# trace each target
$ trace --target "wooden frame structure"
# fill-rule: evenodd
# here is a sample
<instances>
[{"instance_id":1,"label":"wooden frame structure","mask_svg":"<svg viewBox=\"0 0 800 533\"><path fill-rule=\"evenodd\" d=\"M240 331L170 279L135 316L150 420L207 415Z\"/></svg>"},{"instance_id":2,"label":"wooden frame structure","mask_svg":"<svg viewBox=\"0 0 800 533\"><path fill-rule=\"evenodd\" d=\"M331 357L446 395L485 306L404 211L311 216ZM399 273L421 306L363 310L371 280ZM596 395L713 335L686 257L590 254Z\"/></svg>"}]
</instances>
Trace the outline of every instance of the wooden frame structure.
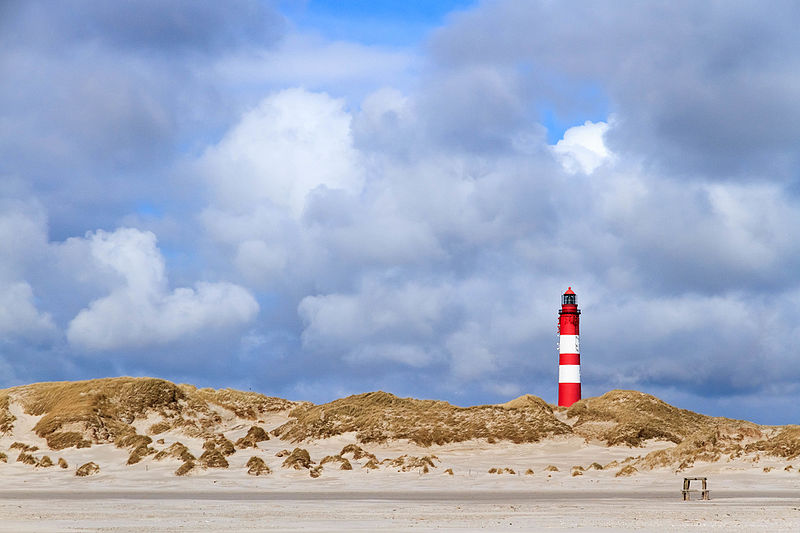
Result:
<instances>
[{"instance_id":1,"label":"wooden frame structure","mask_svg":"<svg viewBox=\"0 0 800 533\"><path fill-rule=\"evenodd\" d=\"M701 493L701 500L710 500L709 491L707 487L707 477L693 477L691 478L684 478L682 493L683 501L690 501L690 493ZM690 489L691 481L701 481L701 490L693 489L695 490Z\"/></svg>"}]
</instances>

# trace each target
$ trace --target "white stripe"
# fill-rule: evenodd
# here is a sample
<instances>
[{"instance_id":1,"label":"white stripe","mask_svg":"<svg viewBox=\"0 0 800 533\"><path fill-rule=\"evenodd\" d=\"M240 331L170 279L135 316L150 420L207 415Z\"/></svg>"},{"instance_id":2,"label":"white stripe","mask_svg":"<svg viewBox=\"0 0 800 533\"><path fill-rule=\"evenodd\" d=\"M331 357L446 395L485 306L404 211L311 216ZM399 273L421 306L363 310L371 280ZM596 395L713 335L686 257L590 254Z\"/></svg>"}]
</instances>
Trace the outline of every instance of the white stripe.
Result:
<instances>
[{"instance_id":1,"label":"white stripe","mask_svg":"<svg viewBox=\"0 0 800 533\"><path fill-rule=\"evenodd\" d=\"M568 354L579 354L579 335L560 335L559 348L559 353Z\"/></svg>"},{"instance_id":2,"label":"white stripe","mask_svg":"<svg viewBox=\"0 0 800 533\"><path fill-rule=\"evenodd\" d=\"M559 383L580 383L580 365L559 365Z\"/></svg>"}]
</instances>

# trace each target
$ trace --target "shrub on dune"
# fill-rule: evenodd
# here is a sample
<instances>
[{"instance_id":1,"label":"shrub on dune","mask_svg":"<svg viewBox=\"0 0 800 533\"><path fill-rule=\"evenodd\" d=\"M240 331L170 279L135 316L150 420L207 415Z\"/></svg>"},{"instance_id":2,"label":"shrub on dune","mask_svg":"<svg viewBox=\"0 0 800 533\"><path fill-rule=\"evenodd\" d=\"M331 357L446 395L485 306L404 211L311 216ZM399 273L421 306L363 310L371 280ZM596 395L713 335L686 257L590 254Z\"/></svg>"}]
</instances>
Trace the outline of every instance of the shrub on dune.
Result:
<instances>
[{"instance_id":1,"label":"shrub on dune","mask_svg":"<svg viewBox=\"0 0 800 533\"><path fill-rule=\"evenodd\" d=\"M188 448L179 441L174 443L164 450L158 452L154 457L155 460L160 461L170 458L181 460L185 462L195 460L195 457L190 453Z\"/></svg>"},{"instance_id":2,"label":"shrub on dune","mask_svg":"<svg viewBox=\"0 0 800 533\"><path fill-rule=\"evenodd\" d=\"M36 465L37 462L34 456L30 454L25 452L21 452L18 456L16 461L24 464L31 465Z\"/></svg>"},{"instance_id":3,"label":"shrub on dune","mask_svg":"<svg viewBox=\"0 0 800 533\"><path fill-rule=\"evenodd\" d=\"M150 426L147 432L153 435L157 435L163 433L167 431L171 428L171 424L165 421L161 421Z\"/></svg>"},{"instance_id":4,"label":"shrub on dune","mask_svg":"<svg viewBox=\"0 0 800 533\"><path fill-rule=\"evenodd\" d=\"M344 456L351 453L353 454L353 459L356 460L366 457L373 460L377 460L376 459L375 455L364 450L359 446L355 444L351 444L344 446L339 455Z\"/></svg>"},{"instance_id":5,"label":"shrub on dune","mask_svg":"<svg viewBox=\"0 0 800 533\"><path fill-rule=\"evenodd\" d=\"M219 450L213 449L211 450L207 450L199 457L200 464L205 468L228 468L229 464L222 453Z\"/></svg>"},{"instance_id":6,"label":"shrub on dune","mask_svg":"<svg viewBox=\"0 0 800 533\"><path fill-rule=\"evenodd\" d=\"M615 477L626 477L631 476L639 471L634 467L630 465L626 465L618 471L615 475Z\"/></svg>"},{"instance_id":7,"label":"shrub on dune","mask_svg":"<svg viewBox=\"0 0 800 533\"><path fill-rule=\"evenodd\" d=\"M269 441L269 436L263 428L254 425L250 428L245 436L236 441L235 446L240 449L249 448L257 448L257 442Z\"/></svg>"},{"instance_id":8,"label":"shrub on dune","mask_svg":"<svg viewBox=\"0 0 800 533\"><path fill-rule=\"evenodd\" d=\"M132 450L129 456L127 463L128 465L132 465L138 463L145 457L156 453L156 450L154 448L144 445L140 445Z\"/></svg>"},{"instance_id":9,"label":"shrub on dune","mask_svg":"<svg viewBox=\"0 0 800 533\"><path fill-rule=\"evenodd\" d=\"M81 466L77 469L75 475L79 477L84 477L94 475L100 472L100 466L93 462L88 462Z\"/></svg>"},{"instance_id":10,"label":"shrub on dune","mask_svg":"<svg viewBox=\"0 0 800 533\"><path fill-rule=\"evenodd\" d=\"M247 474L257 476L263 475L270 474L271 470L260 457L254 456L248 460L246 466L248 469Z\"/></svg>"},{"instance_id":11,"label":"shrub on dune","mask_svg":"<svg viewBox=\"0 0 800 533\"><path fill-rule=\"evenodd\" d=\"M195 468L195 464L193 460L188 460L181 465L175 472L175 476L183 476L187 475Z\"/></svg>"},{"instance_id":12,"label":"shrub on dune","mask_svg":"<svg viewBox=\"0 0 800 533\"><path fill-rule=\"evenodd\" d=\"M313 462L308 451L300 448L295 448L285 459L282 465L283 468L291 468L297 470L306 469L310 469L314 463Z\"/></svg>"}]
</instances>

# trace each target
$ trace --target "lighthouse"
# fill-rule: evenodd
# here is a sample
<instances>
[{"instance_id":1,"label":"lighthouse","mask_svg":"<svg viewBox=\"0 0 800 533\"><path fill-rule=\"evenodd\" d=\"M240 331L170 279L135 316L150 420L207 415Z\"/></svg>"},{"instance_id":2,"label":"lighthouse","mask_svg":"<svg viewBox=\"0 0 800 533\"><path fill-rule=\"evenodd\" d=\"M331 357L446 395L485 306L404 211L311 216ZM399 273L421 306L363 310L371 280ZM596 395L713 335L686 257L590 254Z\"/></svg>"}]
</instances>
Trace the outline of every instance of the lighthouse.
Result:
<instances>
[{"instance_id":1,"label":"lighthouse","mask_svg":"<svg viewBox=\"0 0 800 533\"><path fill-rule=\"evenodd\" d=\"M570 406L581 398L580 366L579 331L579 319L580 311L577 306L576 294L569 286L562 296L562 304L559 313L558 329L559 337L559 373L558 406Z\"/></svg>"}]
</instances>

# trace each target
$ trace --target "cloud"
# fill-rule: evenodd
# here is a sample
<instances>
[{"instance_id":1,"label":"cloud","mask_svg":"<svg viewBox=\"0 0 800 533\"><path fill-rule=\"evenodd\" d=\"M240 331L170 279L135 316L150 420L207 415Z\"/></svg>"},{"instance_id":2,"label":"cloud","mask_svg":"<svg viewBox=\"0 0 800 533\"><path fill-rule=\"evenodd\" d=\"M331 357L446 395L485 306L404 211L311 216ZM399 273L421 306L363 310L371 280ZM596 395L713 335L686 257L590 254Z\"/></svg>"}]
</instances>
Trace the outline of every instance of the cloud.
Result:
<instances>
[{"instance_id":1,"label":"cloud","mask_svg":"<svg viewBox=\"0 0 800 533\"><path fill-rule=\"evenodd\" d=\"M9 28L9 37L36 45L48 44L56 48L65 42L89 43L93 42L130 51L217 53L244 45L268 46L283 34L284 22L271 1L232 0L224 5L200 3L184 0L173 0L169 2L121 0L112 6L103 2L79 0L68 5L36 1L24 2L8 2L15 24Z\"/></svg>"},{"instance_id":2,"label":"cloud","mask_svg":"<svg viewBox=\"0 0 800 533\"><path fill-rule=\"evenodd\" d=\"M358 162L358 154L351 146L350 117L343 109L343 102L332 98L325 94L313 93L300 89L287 89L264 99L257 108L245 114L237 125L229 131L221 142L206 152L199 164L207 175L214 192L214 204L235 211L250 209L264 203L287 209L296 217L302 212L308 192L320 186L352 192L360 191L363 181Z\"/></svg>"},{"instance_id":3,"label":"cloud","mask_svg":"<svg viewBox=\"0 0 800 533\"><path fill-rule=\"evenodd\" d=\"M619 121L608 140L611 150L645 158L664 172L685 175L701 172L718 179L790 178L798 160L798 147L790 141L800 134L800 110L792 103L800 70L797 57L785 57L778 51L798 48L800 37L793 28L800 15L793 2L776 2L766 11L756 2L742 2L733 7L720 4L682 1L626 6L603 6L582 0L556 3L503 1L482 3L477 9L457 14L430 40L433 59L440 69L514 68L524 80L511 82L525 86L530 103L542 105L556 104L567 109L579 108L584 95L564 88L587 82L603 88Z\"/></svg>"},{"instance_id":4,"label":"cloud","mask_svg":"<svg viewBox=\"0 0 800 533\"><path fill-rule=\"evenodd\" d=\"M610 125L603 122L594 123L587 120L583 125L570 128L564 133L563 139L559 140L552 148L563 167L569 173L582 172L586 174L590 174L605 162L613 157L605 145L603 137Z\"/></svg>"},{"instance_id":5,"label":"cloud","mask_svg":"<svg viewBox=\"0 0 800 533\"><path fill-rule=\"evenodd\" d=\"M101 267L112 271L120 277L121 284L108 295L92 302L69 323L67 337L72 346L91 351L104 351L126 347L140 347L171 342L188 335L207 334L209 330L222 330L246 324L254 318L260 308L247 289L228 283L198 282L194 288L177 288L170 292L168 288L163 258L156 246L155 234L122 227L111 234L100 230L87 236L92 260Z\"/></svg>"},{"instance_id":6,"label":"cloud","mask_svg":"<svg viewBox=\"0 0 800 533\"><path fill-rule=\"evenodd\" d=\"M55 336L57 330L49 313L43 313L37 310L34 296L31 286L24 281L0 286L0 334L4 337L21 337L37 341L43 338Z\"/></svg>"}]
</instances>

